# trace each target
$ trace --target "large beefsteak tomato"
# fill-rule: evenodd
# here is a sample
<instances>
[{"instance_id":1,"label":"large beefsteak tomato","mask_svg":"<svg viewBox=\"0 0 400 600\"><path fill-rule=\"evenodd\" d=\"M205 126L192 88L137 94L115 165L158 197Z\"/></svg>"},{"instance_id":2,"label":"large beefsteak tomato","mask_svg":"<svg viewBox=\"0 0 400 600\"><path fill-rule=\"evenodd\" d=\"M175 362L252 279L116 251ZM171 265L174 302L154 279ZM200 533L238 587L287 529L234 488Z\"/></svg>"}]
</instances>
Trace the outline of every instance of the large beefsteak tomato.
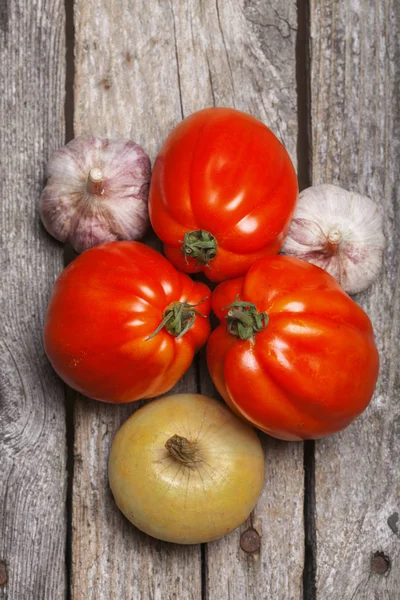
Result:
<instances>
[{"instance_id":1,"label":"large beefsteak tomato","mask_svg":"<svg viewBox=\"0 0 400 600\"><path fill-rule=\"evenodd\" d=\"M371 323L367 315L342 289L335 279L318 267L300 260L283 256L269 256L255 263L244 277L221 283L215 290L212 297L212 307L221 322L211 335L207 347L207 359L209 371L217 389L231 408L247 419L250 423L274 437L287 440L316 439L343 429L365 409L371 400L378 375L379 361Z\"/></svg>"},{"instance_id":2,"label":"large beefsteak tomato","mask_svg":"<svg viewBox=\"0 0 400 600\"><path fill-rule=\"evenodd\" d=\"M139 242L120 241L103 244L84 252L65 269L56 282L45 320L44 338L45 350L55 370L67 384L89 397L106 402L123 403L162 394L170 390L190 366L195 352L206 342L209 332L210 291L206 285L192 281L189 276L179 272L161 254Z\"/></svg>"},{"instance_id":3,"label":"large beefsteak tomato","mask_svg":"<svg viewBox=\"0 0 400 600\"><path fill-rule=\"evenodd\" d=\"M259 258L278 252L288 231L298 195L297 177L287 151L278 139L263 123L249 115L230 108L208 108L193 114L181 122L167 138L155 162L149 193L149 212L152 225L156 233L164 243L165 254L178 269L191 273L202 270L211 281L220 281L245 274L249 267Z\"/></svg>"}]
</instances>

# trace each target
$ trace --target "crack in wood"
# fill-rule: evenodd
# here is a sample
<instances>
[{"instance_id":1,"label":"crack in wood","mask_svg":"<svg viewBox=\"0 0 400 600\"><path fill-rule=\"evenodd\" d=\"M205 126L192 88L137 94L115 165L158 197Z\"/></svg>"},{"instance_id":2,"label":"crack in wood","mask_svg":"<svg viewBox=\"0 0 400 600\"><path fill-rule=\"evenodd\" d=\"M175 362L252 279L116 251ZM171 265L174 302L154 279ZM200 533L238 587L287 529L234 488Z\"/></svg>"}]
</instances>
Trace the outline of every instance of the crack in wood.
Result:
<instances>
[{"instance_id":1,"label":"crack in wood","mask_svg":"<svg viewBox=\"0 0 400 600\"><path fill-rule=\"evenodd\" d=\"M173 32L174 38L174 47L176 63L177 73L177 79L179 98L182 119L186 118L185 117L184 112L182 95L181 78L180 68L179 61L179 57L177 39L175 17L172 0L171 0L170 5L172 17Z\"/></svg>"},{"instance_id":2,"label":"crack in wood","mask_svg":"<svg viewBox=\"0 0 400 600\"><path fill-rule=\"evenodd\" d=\"M236 108L235 103L235 88L233 74L229 53L227 47L224 33L222 25L219 7L219 2L220 1L216 0L216 5L215 3L219 30L221 35L221 37L226 55L227 62L230 74L230 78L233 92L233 107Z\"/></svg>"},{"instance_id":3,"label":"crack in wood","mask_svg":"<svg viewBox=\"0 0 400 600\"><path fill-rule=\"evenodd\" d=\"M6 36L8 32L9 16L9 11L8 0L0 0L0 31L2 31Z\"/></svg>"}]
</instances>

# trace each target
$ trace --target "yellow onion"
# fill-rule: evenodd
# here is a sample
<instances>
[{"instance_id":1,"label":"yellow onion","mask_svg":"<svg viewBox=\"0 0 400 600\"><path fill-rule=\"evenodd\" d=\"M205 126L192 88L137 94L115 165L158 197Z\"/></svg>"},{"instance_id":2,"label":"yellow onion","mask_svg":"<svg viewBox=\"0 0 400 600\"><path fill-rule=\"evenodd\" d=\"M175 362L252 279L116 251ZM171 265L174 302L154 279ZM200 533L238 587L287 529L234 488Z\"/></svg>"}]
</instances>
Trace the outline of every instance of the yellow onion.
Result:
<instances>
[{"instance_id":1,"label":"yellow onion","mask_svg":"<svg viewBox=\"0 0 400 600\"><path fill-rule=\"evenodd\" d=\"M264 457L260 442L254 430L240 420L227 408L216 400L198 394L177 394L156 400L139 409L125 422L117 433L112 446L109 461L109 479L112 492L119 508L134 525L146 533L161 540L183 544L203 543L217 539L232 531L247 519L261 492L264 478Z\"/></svg>"}]
</instances>

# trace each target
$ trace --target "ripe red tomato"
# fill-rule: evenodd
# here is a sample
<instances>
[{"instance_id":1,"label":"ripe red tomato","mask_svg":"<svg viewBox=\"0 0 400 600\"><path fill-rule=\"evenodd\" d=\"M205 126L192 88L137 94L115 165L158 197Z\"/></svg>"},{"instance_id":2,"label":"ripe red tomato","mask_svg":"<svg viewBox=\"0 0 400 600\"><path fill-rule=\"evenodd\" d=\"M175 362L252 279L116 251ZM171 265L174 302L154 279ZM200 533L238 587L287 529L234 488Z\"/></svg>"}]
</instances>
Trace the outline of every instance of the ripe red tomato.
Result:
<instances>
[{"instance_id":1,"label":"ripe red tomato","mask_svg":"<svg viewBox=\"0 0 400 600\"><path fill-rule=\"evenodd\" d=\"M139 242L121 242L107 243L85 251L64 270L56 282L45 320L44 338L45 350L55 370L67 384L89 397L106 402L123 403L162 394L170 390L189 367L196 351L206 342L209 332L210 290L204 284L193 282L190 277L177 271L161 254ZM164 324L158 333L152 336L162 322Z\"/></svg>"},{"instance_id":2,"label":"ripe red tomato","mask_svg":"<svg viewBox=\"0 0 400 600\"><path fill-rule=\"evenodd\" d=\"M227 404L255 426L274 437L287 440L316 439L345 428L366 408L372 397L378 374L379 360L370 320L363 310L345 293L335 279L318 267L300 260L283 256L269 256L255 263L244 277L221 283L215 290L212 297L212 308L221 321L219 326L210 336L207 347L208 368L215 385Z\"/></svg>"},{"instance_id":3,"label":"ripe red tomato","mask_svg":"<svg viewBox=\"0 0 400 600\"><path fill-rule=\"evenodd\" d=\"M164 144L155 162L150 188L149 207L151 223L156 233L164 243L165 254L178 269L191 273L203 271L211 281L220 281L244 274L257 259L278 252L288 231L298 195L297 178L289 156L283 145L264 124L247 114L228 108L209 108L193 114L181 122L172 132Z\"/></svg>"}]
</instances>

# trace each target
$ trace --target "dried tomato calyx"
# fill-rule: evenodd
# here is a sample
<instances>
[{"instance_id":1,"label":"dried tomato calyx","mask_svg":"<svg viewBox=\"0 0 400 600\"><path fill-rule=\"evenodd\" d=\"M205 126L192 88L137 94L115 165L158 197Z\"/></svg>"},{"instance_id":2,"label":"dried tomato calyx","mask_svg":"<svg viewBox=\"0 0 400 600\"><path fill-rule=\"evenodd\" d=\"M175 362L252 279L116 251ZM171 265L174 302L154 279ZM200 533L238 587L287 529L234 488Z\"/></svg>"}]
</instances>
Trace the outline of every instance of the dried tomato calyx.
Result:
<instances>
[{"instance_id":1,"label":"dried tomato calyx","mask_svg":"<svg viewBox=\"0 0 400 600\"><path fill-rule=\"evenodd\" d=\"M190 304L187 302L175 302L170 304L164 311L162 321L155 331L145 339L149 340L156 336L164 327L172 335L179 339L194 325L197 315L206 318L206 316L198 311L195 307L203 303L208 298L204 298L199 302L195 304Z\"/></svg>"},{"instance_id":2,"label":"dried tomato calyx","mask_svg":"<svg viewBox=\"0 0 400 600\"><path fill-rule=\"evenodd\" d=\"M186 259L190 257L194 259L196 263L203 264L208 266L208 263L214 259L217 253L217 240L212 234L204 230L196 230L185 233L182 245L182 252Z\"/></svg>"},{"instance_id":3,"label":"dried tomato calyx","mask_svg":"<svg viewBox=\"0 0 400 600\"><path fill-rule=\"evenodd\" d=\"M190 441L186 438L179 435L175 434L165 442L165 447L173 458L179 462L190 468L195 468L198 463L202 462L197 443Z\"/></svg>"},{"instance_id":4,"label":"dried tomato calyx","mask_svg":"<svg viewBox=\"0 0 400 600\"><path fill-rule=\"evenodd\" d=\"M269 319L266 312L258 313L256 306L252 303L240 301L237 298L236 301L222 309L225 310L229 309L226 316L228 332L243 340L246 340L250 338L256 333L263 331L268 324Z\"/></svg>"}]
</instances>

